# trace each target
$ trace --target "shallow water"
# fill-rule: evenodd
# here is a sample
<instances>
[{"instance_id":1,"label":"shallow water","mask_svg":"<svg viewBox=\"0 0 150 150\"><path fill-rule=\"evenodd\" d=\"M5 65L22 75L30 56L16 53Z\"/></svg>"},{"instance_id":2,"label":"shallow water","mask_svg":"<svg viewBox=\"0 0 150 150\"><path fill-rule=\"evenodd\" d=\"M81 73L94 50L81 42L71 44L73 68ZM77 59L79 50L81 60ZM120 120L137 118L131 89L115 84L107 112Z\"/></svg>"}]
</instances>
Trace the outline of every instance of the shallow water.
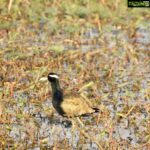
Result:
<instances>
[{"instance_id":1,"label":"shallow water","mask_svg":"<svg viewBox=\"0 0 150 150\"><path fill-rule=\"evenodd\" d=\"M96 125L95 121L98 115L106 115L101 112L96 116L82 119L84 124L86 124L83 130L91 137L95 137L99 141L109 141L112 137L118 142L124 141L128 143L134 147L138 147L140 144L145 142L145 136L141 133L146 132L147 122L149 121L150 115L141 104L150 104L150 100L145 97L145 89L148 89L149 85L150 77L149 73L144 74L141 83L141 87L143 90L132 91L133 85L137 83L127 74L119 79L119 72L117 72L118 68L116 68L116 75L114 78L114 84L121 84L128 83L114 91L110 89L113 87L109 84L104 85L102 90L98 92L101 94L109 94L101 99L100 103L109 114L109 119L103 120ZM8 128L9 138L13 139L18 143L26 143L25 145L31 150L37 150L41 148L52 148L53 146L58 144L61 147L63 147L64 143L73 149L79 148L96 150L99 149L96 143L87 138L83 140L80 131L76 128L73 132L71 127L66 127L61 123L64 119L55 112L52 117L48 117L43 108L52 108L51 99L47 99L40 104L32 103L30 101L30 96L25 93L17 93L17 91L14 95L16 105L8 105L7 112L13 114L21 112L23 113L23 116L15 115L11 118L12 124L1 124L1 129ZM99 49L103 47L103 43L100 39L101 35L107 44L107 48L110 49L116 48L118 44L134 42L138 51L140 50L149 51L150 49L150 27L144 27L144 26L137 28L136 32L137 36L133 38L129 38L128 33L110 25L111 30L102 29L101 33L94 29L89 29L81 38L81 43L78 48L75 44L69 43L64 43L63 40L64 37L54 39L54 43L51 45L64 45L64 50L80 50L83 52L93 51ZM23 41L19 41L25 46L44 47L50 45L46 39L48 35L44 33L39 32L35 37L28 38ZM127 114L126 107L134 108L133 109L128 116L123 116L123 114ZM120 47L117 52L123 53L127 49L124 47ZM4 42L0 46L2 49L6 48L8 43ZM67 70L69 67L67 63L64 63L64 70ZM103 73L101 73L100 80L103 80ZM101 62L101 60L96 60L99 65ZM138 114L133 110L139 109ZM141 72L144 72L144 68L141 68ZM24 80L23 82L29 83L29 81ZM13 146L10 141L9 147ZM130 66L124 66L128 68L133 67L129 65ZM24 118L24 116L29 116L29 118ZM107 132L110 127L111 132ZM76 74L75 70L72 75ZM129 147L124 148L129 150ZM137 106L133 105L137 104Z\"/></svg>"}]
</instances>

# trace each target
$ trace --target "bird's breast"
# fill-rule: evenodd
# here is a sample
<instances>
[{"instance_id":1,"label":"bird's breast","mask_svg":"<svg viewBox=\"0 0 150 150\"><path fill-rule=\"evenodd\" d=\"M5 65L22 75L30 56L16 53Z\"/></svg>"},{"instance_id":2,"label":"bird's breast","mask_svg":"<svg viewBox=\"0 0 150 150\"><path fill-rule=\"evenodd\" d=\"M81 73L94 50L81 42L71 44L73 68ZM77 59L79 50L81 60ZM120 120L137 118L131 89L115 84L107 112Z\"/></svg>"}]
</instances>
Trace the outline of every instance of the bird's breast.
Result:
<instances>
[{"instance_id":1,"label":"bird's breast","mask_svg":"<svg viewBox=\"0 0 150 150\"><path fill-rule=\"evenodd\" d=\"M64 115L64 112L62 108L61 107L61 101L57 101L53 100L52 101L53 106L57 112L61 115Z\"/></svg>"}]
</instances>

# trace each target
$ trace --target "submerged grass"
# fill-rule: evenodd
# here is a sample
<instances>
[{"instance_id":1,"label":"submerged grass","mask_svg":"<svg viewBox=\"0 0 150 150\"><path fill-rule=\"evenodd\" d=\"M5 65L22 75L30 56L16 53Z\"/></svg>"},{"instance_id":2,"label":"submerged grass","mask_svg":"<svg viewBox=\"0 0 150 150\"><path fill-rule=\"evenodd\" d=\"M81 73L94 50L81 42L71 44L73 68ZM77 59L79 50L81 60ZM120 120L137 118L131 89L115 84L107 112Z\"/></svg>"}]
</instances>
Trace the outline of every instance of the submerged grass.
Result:
<instances>
[{"instance_id":1,"label":"submerged grass","mask_svg":"<svg viewBox=\"0 0 150 150\"><path fill-rule=\"evenodd\" d=\"M69 0L63 1L59 0L43 1L6 1L2 0L0 3L1 16L0 35L0 69L1 67L0 77L0 149L25 149L38 147L42 149L50 148L55 149L74 149L72 148L82 149L149 149L150 139L149 122L150 102L150 61L149 54L150 38L149 21L149 14L148 9L127 9L125 1L116 0L107 2L104 0L81 0L77 1ZM54 111L51 106L51 94L49 86L47 82L39 82L40 78L46 76L50 72L56 72L60 74L62 86L66 95L71 94L84 96L94 104L100 108L101 112L95 116L88 118L82 120L85 125L84 129L77 125L74 130L63 128L59 117Z\"/></svg>"}]
</instances>

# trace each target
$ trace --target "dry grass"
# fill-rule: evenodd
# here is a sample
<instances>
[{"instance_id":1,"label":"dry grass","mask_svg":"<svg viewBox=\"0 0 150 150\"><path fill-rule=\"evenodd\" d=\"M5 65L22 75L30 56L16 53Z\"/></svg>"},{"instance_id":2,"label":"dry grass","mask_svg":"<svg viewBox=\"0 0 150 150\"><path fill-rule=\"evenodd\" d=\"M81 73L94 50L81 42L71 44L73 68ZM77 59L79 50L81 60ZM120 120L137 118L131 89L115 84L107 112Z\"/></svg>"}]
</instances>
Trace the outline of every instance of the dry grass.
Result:
<instances>
[{"instance_id":1,"label":"dry grass","mask_svg":"<svg viewBox=\"0 0 150 150\"><path fill-rule=\"evenodd\" d=\"M146 40L150 38L147 34L149 34L148 22L149 16L147 10L127 10L124 4L118 0L113 4L104 1L69 1L70 5L69 8L67 2L53 0L51 4L46 0L44 3L38 2L35 9L35 2L25 1L17 1L15 2L10 0L8 5L3 0L1 7L8 6L9 11L4 9L1 16L2 24L0 30L0 42L1 46L0 57L0 66L1 70L0 75L0 149L25 149L39 147L42 149L70 149L74 148L81 149L87 149L91 148L100 149L149 149L150 137L150 122L149 118L150 108L150 79L150 57L149 53L150 43ZM60 74L62 86L66 95L71 93L73 95L81 94L86 96L92 103L100 108L101 112L88 118L82 118L85 128L76 125L73 131L69 128L64 128L61 124L61 119L51 107L51 94L48 82L39 82L40 78L46 76L50 72L56 72ZM23 14L23 7L29 7L27 11ZM44 17L44 23L40 23L38 16L41 16L41 21ZM53 6L53 10L48 11L49 6ZM95 3L101 3L97 7ZM118 11L120 13L117 17Z\"/></svg>"}]
</instances>

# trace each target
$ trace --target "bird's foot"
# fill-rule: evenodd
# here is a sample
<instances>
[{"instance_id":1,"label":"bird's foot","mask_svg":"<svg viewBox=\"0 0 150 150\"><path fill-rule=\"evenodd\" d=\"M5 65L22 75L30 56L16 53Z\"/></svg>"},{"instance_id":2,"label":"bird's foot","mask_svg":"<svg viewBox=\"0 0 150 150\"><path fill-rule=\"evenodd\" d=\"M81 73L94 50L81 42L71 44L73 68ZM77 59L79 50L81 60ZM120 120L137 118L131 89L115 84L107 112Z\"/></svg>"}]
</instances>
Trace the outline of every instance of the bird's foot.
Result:
<instances>
[{"instance_id":1,"label":"bird's foot","mask_svg":"<svg viewBox=\"0 0 150 150\"><path fill-rule=\"evenodd\" d=\"M72 122L68 120L64 120L63 122L62 120L62 125L63 123L64 127L68 128L72 126Z\"/></svg>"}]
</instances>

